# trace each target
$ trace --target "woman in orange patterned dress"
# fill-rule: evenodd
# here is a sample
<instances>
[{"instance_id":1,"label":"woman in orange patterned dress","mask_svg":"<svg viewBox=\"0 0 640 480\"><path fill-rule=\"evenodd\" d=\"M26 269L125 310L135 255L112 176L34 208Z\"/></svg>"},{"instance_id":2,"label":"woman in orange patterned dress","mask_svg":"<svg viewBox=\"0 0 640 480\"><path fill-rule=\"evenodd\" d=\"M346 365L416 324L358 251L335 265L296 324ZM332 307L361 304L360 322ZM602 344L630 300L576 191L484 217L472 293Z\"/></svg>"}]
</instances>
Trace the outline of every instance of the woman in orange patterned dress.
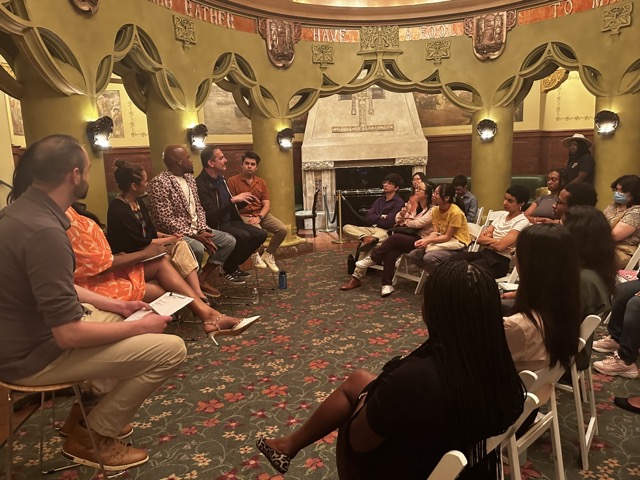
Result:
<instances>
[{"instance_id":1,"label":"woman in orange patterned dress","mask_svg":"<svg viewBox=\"0 0 640 480\"><path fill-rule=\"evenodd\" d=\"M172 265L165 254L167 249L161 244L151 244L141 251L128 254L113 255L105 235L99 225L88 217L81 215L71 207L65 212L71 224L67 234L76 257L76 267L74 278L76 284L102 295L123 300L142 300L148 302L157 298L167 291L172 291L195 298L188 306L196 316L202 320L205 333L215 341L216 336L240 334L255 322L259 317L240 319L222 314L203 302ZM146 283L154 280L158 283Z\"/></svg>"}]
</instances>

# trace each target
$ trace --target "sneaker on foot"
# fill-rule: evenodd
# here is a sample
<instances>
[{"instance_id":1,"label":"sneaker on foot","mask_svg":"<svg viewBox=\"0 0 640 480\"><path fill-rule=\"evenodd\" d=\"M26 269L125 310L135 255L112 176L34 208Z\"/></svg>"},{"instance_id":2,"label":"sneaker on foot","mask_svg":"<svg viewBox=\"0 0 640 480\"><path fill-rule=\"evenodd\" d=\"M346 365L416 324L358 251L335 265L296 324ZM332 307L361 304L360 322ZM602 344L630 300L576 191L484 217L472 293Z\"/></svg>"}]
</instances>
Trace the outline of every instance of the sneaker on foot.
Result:
<instances>
[{"instance_id":1,"label":"sneaker on foot","mask_svg":"<svg viewBox=\"0 0 640 480\"><path fill-rule=\"evenodd\" d=\"M225 274L224 279L227 282L234 285L243 285L245 284L245 280L241 277L237 276L235 273Z\"/></svg>"},{"instance_id":2,"label":"sneaker on foot","mask_svg":"<svg viewBox=\"0 0 640 480\"><path fill-rule=\"evenodd\" d=\"M594 362L594 369L600 373L612 376L619 376L633 379L638 377L638 369L635 363L628 365L616 354L607 357L603 360Z\"/></svg>"},{"instance_id":3,"label":"sneaker on foot","mask_svg":"<svg viewBox=\"0 0 640 480\"><path fill-rule=\"evenodd\" d=\"M595 351L603 353L611 353L615 352L619 349L619 345L609 334L607 336L601 339L594 342L592 347Z\"/></svg>"},{"instance_id":4,"label":"sneaker on foot","mask_svg":"<svg viewBox=\"0 0 640 480\"><path fill-rule=\"evenodd\" d=\"M267 264L263 261L262 257L256 252L255 253L251 255L254 267L257 268L263 269L267 268Z\"/></svg>"},{"instance_id":5,"label":"sneaker on foot","mask_svg":"<svg viewBox=\"0 0 640 480\"><path fill-rule=\"evenodd\" d=\"M106 471L121 471L147 462L149 458L145 450L132 447L121 442L114 438L106 437L101 435L94 431L92 432L97 448L97 453L93 448L89 430L78 423L63 445L62 450L63 455L76 463L90 466L94 468L99 468L100 459Z\"/></svg>"},{"instance_id":6,"label":"sneaker on foot","mask_svg":"<svg viewBox=\"0 0 640 480\"><path fill-rule=\"evenodd\" d=\"M243 278L251 276L251 273L244 271L238 268L233 273L236 277Z\"/></svg>"},{"instance_id":7,"label":"sneaker on foot","mask_svg":"<svg viewBox=\"0 0 640 480\"><path fill-rule=\"evenodd\" d=\"M394 292L394 287L391 285L383 285L381 291L381 295L382 297L386 297L390 295L390 294Z\"/></svg>"},{"instance_id":8,"label":"sneaker on foot","mask_svg":"<svg viewBox=\"0 0 640 480\"><path fill-rule=\"evenodd\" d=\"M276 265L275 260L273 255L265 250L262 256L262 259L264 262L273 273L278 273L280 270L278 266Z\"/></svg>"},{"instance_id":9,"label":"sneaker on foot","mask_svg":"<svg viewBox=\"0 0 640 480\"><path fill-rule=\"evenodd\" d=\"M356 262L356 267L363 268L368 268L374 265L376 265L376 262L369 256L366 257Z\"/></svg>"}]
</instances>

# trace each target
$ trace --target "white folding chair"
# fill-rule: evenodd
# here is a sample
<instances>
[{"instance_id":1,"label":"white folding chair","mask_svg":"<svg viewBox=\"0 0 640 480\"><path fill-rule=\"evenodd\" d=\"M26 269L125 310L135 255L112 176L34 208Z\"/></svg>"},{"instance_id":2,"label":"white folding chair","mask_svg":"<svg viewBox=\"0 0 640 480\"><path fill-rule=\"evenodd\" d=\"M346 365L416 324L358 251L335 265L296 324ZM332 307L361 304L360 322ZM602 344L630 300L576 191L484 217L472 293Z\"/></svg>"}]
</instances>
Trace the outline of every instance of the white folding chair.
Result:
<instances>
[{"instance_id":1,"label":"white folding chair","mask_svg":"<svg viewBox=\"0 0 640 480\"><path fill-rule=\"evenodd\" d=\"M565 480L558 417L554 386L565 371L559 363L555 367L542 369L535 372L537 379L528 387L528 391L539 392L550 388L550 396L547 402L549 406L549 411L543 415L539 416L530 428L518 440L514 434L508 441L507 448L509 463L511 470L511 479L521 480L519 455L544 433L547 429L551 430L552 449L556 471L555 480Z\"/></svg>"},{"instance_id":2,"label":"white folding chair","mask_svg":"<svg viewBox=\"0 0 640 480\"><path fill-rule=\"evenodd\" d=\"M467 464L467 460L464 454L456 450L451 450L443 456L429 476L427 480L453 480L457 478L460 473Z\"/></svg>"},{"instance_id":3,"label":"white folding chair","mask_svg":"<svg viewBox=\"0 0 640 480\"><path fill-rule=\"evenodd\" d=\"M468 250L470 252L475 252L478 250L477 239L480 235L483 228L484 227L476 223L468 223L468 228L472 241L469 245Z\"/></svg>"},{"instance_id":4,"label":"white folding chair","mask_svg":"<svg viewBox=\"0 0 640 480\"><path fill-rule=\"evenodd\" d=\"M578 373L574 359L571 366L571 377L572 383L571 387L560 383L556 384L556 389L567 391L573 393L576 410L576 419L580 448L582 464L582 469L586 471L589 467L588 454L594 435L598 433L597 417L597 413L593 383L592 371L590 367ZM600 317L596 315L589 315L583 321L580 327L579 351L583 350L587 341L591 336L601 321ZM589 419L585 430L585 426L582 402L588 400L589 406Z\"/></svg>"},{"instance_id":5,"label":"white folding chair","mask_svg":"<svg viewBox=\"0 0 640 480\"><path fill-rule=\"evenodd\" d=\"M479 207L478 210L476 217L474 220L475 223L480 224L482 220L482 216L484 209L484 207Z\"/></svg>"},{"instance_id":6,"label":"white folding chair","mask_svg":"<svg viewBox=\"0 0 640 480\"><path fill-rule=\"evenodd\" d=\"M640 244L636 249L634 253L631 257L626 266L625 265L625 270L636 270L638 269L638 265L640 262Z\"/></svg>"},{"instance_id":7,"label":"white folding chair","mask_svg":"<svg viewBox=\"0 0 640 480\"><path fill-rule=\"evenodd\" d=\"M403 278L411 281L418 282L414 293L419 294L423 287L427 276L426 272L422 269L419 270L419 274L415 274L410 271L410 265L407 259L407 254L402 254L399 258L398 266L395 270L394 276L392 282L393 285L396 285L398 278Z\"/></svg>"}]
</instances>

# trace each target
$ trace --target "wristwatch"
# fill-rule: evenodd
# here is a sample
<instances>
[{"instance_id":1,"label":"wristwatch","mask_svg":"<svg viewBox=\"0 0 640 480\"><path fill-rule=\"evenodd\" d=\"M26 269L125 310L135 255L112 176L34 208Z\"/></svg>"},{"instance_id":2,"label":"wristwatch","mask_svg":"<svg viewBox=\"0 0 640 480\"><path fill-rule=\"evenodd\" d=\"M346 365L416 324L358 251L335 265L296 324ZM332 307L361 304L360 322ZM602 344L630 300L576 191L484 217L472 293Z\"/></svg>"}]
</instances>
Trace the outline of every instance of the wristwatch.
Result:
<instances>
[{"instance_id":1,"label":"wristwatch","mask_svg":"<svg viewBox=\"0 0 640 480\"><path fill-rule=\"evenodd\" d=\"M258 215L257 215L260 220L263 220L263 216L260 214Z\"/></svg>"}]
</instances>

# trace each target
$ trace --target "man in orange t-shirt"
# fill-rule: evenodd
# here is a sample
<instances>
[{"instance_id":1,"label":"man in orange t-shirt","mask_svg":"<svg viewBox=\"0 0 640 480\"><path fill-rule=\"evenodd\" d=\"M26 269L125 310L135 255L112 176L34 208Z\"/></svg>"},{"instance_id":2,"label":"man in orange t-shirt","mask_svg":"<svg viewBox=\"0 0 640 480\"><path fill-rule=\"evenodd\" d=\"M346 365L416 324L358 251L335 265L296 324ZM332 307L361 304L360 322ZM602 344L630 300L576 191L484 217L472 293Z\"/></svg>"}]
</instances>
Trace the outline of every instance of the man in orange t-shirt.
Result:
<instances>
[{"instance_id":1,"label":"man in orange t-shirt","mask_svg":"<svg viewBox=\"0 0 640 480\"><path fill-rule=\"evenodd\" d=\"M250 192L257 199L238 211L245 223L261 228L273 235L262 256L256 253L251 256L257 268L268 268L274 273L280 271L274 260L275 252L287 235L287 227L283 222L270 213L270 199L267 184L263 179L255 175L257 169L261 159L258 154L248 150L242 157L241 173L228 179L227 183L232 195L237 195L243 192Z\"/></svg>"}]
</instances>

